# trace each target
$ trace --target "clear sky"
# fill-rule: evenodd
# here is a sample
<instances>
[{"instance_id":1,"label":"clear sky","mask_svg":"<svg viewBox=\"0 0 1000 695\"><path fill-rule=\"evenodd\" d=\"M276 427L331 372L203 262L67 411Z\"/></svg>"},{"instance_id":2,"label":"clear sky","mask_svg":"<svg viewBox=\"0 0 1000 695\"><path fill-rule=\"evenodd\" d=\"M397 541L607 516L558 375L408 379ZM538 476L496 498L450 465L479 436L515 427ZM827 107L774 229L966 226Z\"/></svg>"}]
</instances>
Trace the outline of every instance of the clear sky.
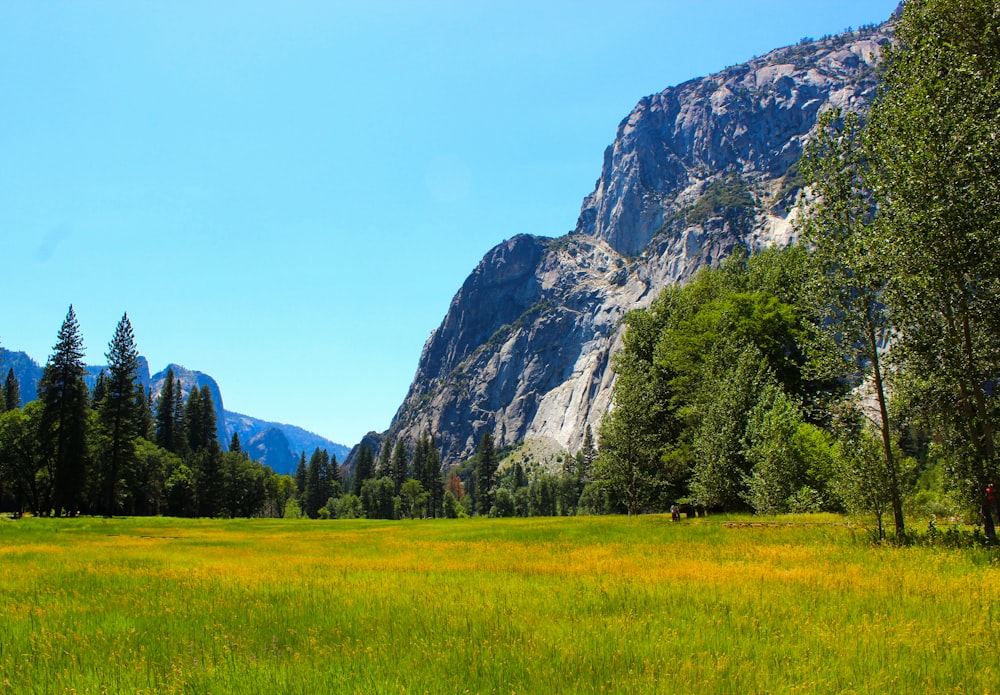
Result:
<instances>
[{"instance_id":1,"label":"clear sky","mask_svg":"<svg viewBox=\"0 0 1000 695\"><path fill-rule=\"evenodd\" d=\"M150 1L0 0L0 346L46 361L70 303L77 309L90 364L101 364L116 323L126 311L153 372L173 361L217 378L228 410L298 425L350 446L368 431L387 429L412 380L424 342L441 321L459 286L490 247L520 232L556 236L573 229L583 196L590 194L617 126L641 97L791 43L887 19L897 0L597 0L534 0Z\"/></svg>"}]
</instances>

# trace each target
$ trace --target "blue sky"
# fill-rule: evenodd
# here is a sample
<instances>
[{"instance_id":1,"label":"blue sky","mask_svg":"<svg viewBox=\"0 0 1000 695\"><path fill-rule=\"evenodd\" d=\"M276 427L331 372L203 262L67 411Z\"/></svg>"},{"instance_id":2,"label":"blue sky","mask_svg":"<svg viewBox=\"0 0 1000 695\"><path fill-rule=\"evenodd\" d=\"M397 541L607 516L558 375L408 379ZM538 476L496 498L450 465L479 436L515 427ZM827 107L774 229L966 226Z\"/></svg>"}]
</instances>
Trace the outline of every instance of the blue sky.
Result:
<instances>
[{"instance_id":1,"label":"blue sky","mask_svg":"<svg viewBox=\"0 0 1000 695\"><path fill-rule=\"evenodd\" d=\"M483 2L458 1L108 2L0 0L0 345L46 361L69 303L77 309L90 364L100 364L119 317L128 311L140 349L156 372L171 361L210 374L218 380L228 409L301 426L350 446L369 430L384 430L404 398L428 334L438 326L461 283L492 246L520 232L556 236L573 229L583 197L591 191L618 123L642 96L800 40L886 19L896 0L775 0Z\"/></svg>"}]
</instances>

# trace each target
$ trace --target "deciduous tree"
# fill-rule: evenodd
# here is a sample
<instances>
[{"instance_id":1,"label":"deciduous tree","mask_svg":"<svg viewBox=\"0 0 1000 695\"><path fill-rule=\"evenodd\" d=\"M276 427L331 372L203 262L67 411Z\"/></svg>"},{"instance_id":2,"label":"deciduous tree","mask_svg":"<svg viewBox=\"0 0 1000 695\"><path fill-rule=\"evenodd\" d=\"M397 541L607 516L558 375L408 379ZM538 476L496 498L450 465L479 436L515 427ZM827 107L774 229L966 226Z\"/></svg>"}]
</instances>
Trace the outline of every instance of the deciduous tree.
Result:
<instances>
[{"instance_id":1,"label":"deciduous tree","mask_svg":"<svg viewBox=\"0 0 1000 695\"><path fill-rule=\"evenodd\" d=\"M907 2L895 33L899 44L886 50L882 90L874 105L866 139L878 212L877 222L883 242L878 257L891 271L886 296L900 334L898 349L905 369L921 375L928 387L924 398L933 400L956 446L968 463L970 496L976 500L989 538L996 538L992 506L987 499L987 486L998 481L996 378L1000 371L1000 10L995 0L924 0Z\"/></svg>"}]
</instances>

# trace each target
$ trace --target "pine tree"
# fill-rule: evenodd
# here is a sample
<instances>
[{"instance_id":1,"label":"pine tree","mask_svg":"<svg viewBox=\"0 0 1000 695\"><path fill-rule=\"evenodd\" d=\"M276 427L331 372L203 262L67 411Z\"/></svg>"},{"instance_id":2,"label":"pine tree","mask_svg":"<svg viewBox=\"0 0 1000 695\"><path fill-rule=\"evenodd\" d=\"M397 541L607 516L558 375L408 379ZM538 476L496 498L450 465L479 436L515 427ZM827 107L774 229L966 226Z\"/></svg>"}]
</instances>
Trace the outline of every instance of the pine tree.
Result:
<instances>
[{"instance_id":1,"label":"pine tree","mask_svg":"<svg viewBox=\"0 0 1000 695\"><path fill-rule=\"evenodd\" d=\"M307 459L304 451L300 453L300 457L294 477L296 492L296 499L298 500L300 509L303 505L305 499L305 495L307 480Z\"/></svg>"},{"instance_id":2,"label":"pine tree","mask_svg":"<svg viewBox=\"0 0 1000 695\"><path fill-rule=\"evenodd\" d=\"M95 408L105 399L107 392L107 376L105 370L102 369L96 377L95 384L90 396L91 406Z\"/></svg>"},{"instance_id":3,"label":"pine tree","mask_svg":"<svg viewBox=\"0 0 1000 695\"><path fill-rule=\"evenodd\" d=\"M429 513L432 518L437 518L443 510L444 490L442 476L442 460L434 439L431 434L427 433L421 439L421 443L423 463L420 475L418 479L429 495Z\"/></svg>"},{"instance_id":4,"label":"pine tree","mask_svg":"<svg viewBox=\"0 0 1000 695\"><path fill-rule=\"evenodd\" d=\"M192 453L196 453L205 447L206 439L202 430L203 420L203 409L200 389L195 385L190 389L184 409L184 420L186 424L187 448Z\"/></svg>"},{"instance_id":5,"label":"pine tree","mask_svg":"<svg viewBox=\"0 0 1000 695\"><path fill-rule=\"evenodd\" d=\"M174 449L170 449L175 453L181 455L185 454L187 450L187 423L185 417L185 403L182 385L179 379L175 379L173 390L173 438L172 438Z\"/></svg>"},{"instance_id":6,"label":"pine tree","mask_svg":"<svg viewBox=\"0 0 1000 695\"><path fill-rule=\"evenodd\" d=\"M72 304L58 334L57 344L44 369L39 385L39 399L42 405L39 439L40 448L53 486L53 508L56 514L74 515L81 510L83 490L87 476L88 451L87 440L87 411L89 396L84 380L83 341Z\"/></svg>"},{"instance_id":7,"label":"pine tree","mask_svg":"<svg viewBox=\"0 0 1000 695\"><path fill-rule=\"evenodd\" d=\"M402 484L410 477L407 449L404 441L401 439L396 441L392 454L392 459L388 474L393 481L396 494L399 494Z\"/></svg>"},{"instance_id":8,"label":"pine tree","mask_svg":"<svg viewBox=\"0 0 1000 695\"><path fill-rule=\"evenodd\" d=\"M207 384L200 388L196 386L192 387L184 412L184 419L186 426L188 445L192 453L200 451L208 446L213 442L217 442L217 430L216 415L210 390Z\"/></svg>"},{"instance_id":9,"label":"pine tree","mask_svg":"<svg viewBox=\"0 0 1000 695\"><path fill-rule=\"evenodd\" d=\"M242 453L242 448L239 436L237 432L234 432L232 436L229 448L230 452L238 453Z\"/></svg>"},{"instance_id":10,"label":"pine tree","mask_svg":"<svg viewBox=\"0 0 1000 695\"><path fill-rule=\"evenodd\" d=\"M156 402L155 429L155 443L162 448L176 454L180 454L180 449L175 418L175 378L172 368L169 368Z\"/></svg>"},{"instance_id":11,"label":"pine tree","mask_svg":"<svg viewBox=\"0 0 1000 695\"><path fill-rule=\"evenodd\" d=\"M343 481L339 463L335 454L331 454L330 461L329 472L331 483L339 484L342 486Z\"/></svg>"},{"instance_id":12,"label":"pine tree","mask_svg":"<svg viewBox=\"0 0 1000 695\"><path fill-rule=\"evenodd\" d=\"M392 469L391 471L392 462L393 444L391 440L387 439L382 441L379 453L379 459L376 468L376 472L379 477L392 477Z\"/></svg>"},{"instance_id":13,"label":"pine tree","mask_svg":"<svg viewBox=\"0 0 1000 695\"><path fill-rule=\"evenodd\" d=\"M118 492L122 475L136 463L135 442L138 435L140 414L137 410L135 397L138 378L138 352L135 345L133 329L126 313L119 322L105 355L108 361L108 374L104 380L104 392L95 403L104 435L99 471L100 506L104 514L110 516L118 511Z\"/></svg>"},{"instance_id":14,"label":"pine tree","mask_svg":"<svg viewBox=\"0 0 1000 695\"><path fill-rule=\"evenodd\" d=\"M195 475L199 515L205 517L218 517L225 512L229 489L228 473L223 465L223 453L217 440L212 439L199 449L192 451L189 455Z\"/></svg>"},{"instance_id":15,"label":"pine tree","mask_svg":"<svg viewBox=\"0 0 1000 695\"><path fill-rule=\"evenodd\" d=\"M492 507L494 500L494 480L498 465L492 432L486 430L481 439L477 450L475 474L475 497L476 511L481 515L487 515Z\"/></svg>"},{"instance_id":16,"label":"pine tree","mask_svg":"<svg viewBox=\"0 0 1000 695\"><path fill-rule=\"evenodd\" d=\"M374 458L371 450L367 444L362 444L359 451L355 468L353 479L352 490L354 494L360 496L362 487L365 481L374 477Z\"/></svg>"},{"instance_id":17,"label":"pine tree","mask_svg":"<svg viewBox=\"0 0 1000 695\"><path fill-rule=\"evenodd\" d=\"M306 472L304 503L301 511L310 518L317 518L320 510L332 495L333 491L330 482L329 467L330 463L329 454L326 450L317 448L311 457Z\"/></svg>"},{"instance_id":18,"label":"pine tree","mask_svg":"<svg viewBox=\"0 0 1000 695\"><path fill-rule=\"evenodd\" d=\"M135 386L134 402L137 415L137 435L142 438L148 441L152 441L154 435L153 404L152 395L150 390L144 388L142 384L137 382Z\"/></svg>"},{"instance_id":19,"label":"pine tree","mask_svg":"<svg viewBox=\"0 0 1000 695\"><path fill-rule=\"evenodd\" d=\"M218 443L218 433L217 416L213 400L209 386L206 384L201 387L202 419L202 423L200 429L204 442L206 446L214 442Z\"/></svg>"},{"instance_id":20,"label":"pine tree","mask_svg":"<svg viewBox=\"0 0 1000 695\"><path fill-rule=\"evenodd\" d=\"M14 373L12 367L8 373L4 385L4 399L5 409L9 411L19 409L21 405L20 384Z\"/></svg>"}]
</instances>

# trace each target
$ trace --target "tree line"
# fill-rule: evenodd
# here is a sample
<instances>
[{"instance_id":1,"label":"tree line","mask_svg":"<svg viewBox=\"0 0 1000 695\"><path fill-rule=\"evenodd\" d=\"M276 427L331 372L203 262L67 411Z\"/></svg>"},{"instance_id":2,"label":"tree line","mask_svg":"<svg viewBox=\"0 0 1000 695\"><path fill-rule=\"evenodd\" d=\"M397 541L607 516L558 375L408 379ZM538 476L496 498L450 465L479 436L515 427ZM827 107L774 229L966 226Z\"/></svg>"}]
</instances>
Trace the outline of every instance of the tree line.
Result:
<instances>
[{"instance_id":1,"label":"tree line","mask_svg":"<svg viewBox=\"0 0 1000 695\"><path fill-rule=\"evenodd\" d=\"M458 516L466 512L457 500L463 496L461 484L446 492L439 451L429 434L419 439L411 455L404 441L385 444L377 465L369 448L363 445L353 473L342 469L335 456L318 447L308 459L303 451L295 475L280 475L249 457L235 433L225 451L218 440L216 412L209 386L193 387L188 394L169 368L157 398L139 382L139 355L128 314L122 316L106 352L107 368L99 373L92 391L86 386L83 341L74 309L70 306L38 386L38 400L21 406L20 386L12 370L8 373L0 403L0 512L58 516L97 515L168 515L190 517L408 518Z\"/></svg>"},{"instance_id":2,"label":"tree line","mask_svg":"<svg viewBox=\"0 0 1000 695\"><path fill-rule=\"evenodd\" d=\"M72 305L60 327L56 344L38 384L38 399L25 405L20 404L19 387L12 371L8 376L0 416L0 510L17 514L29 512L39 515L72 516L80 514L118 515L235 516L279 516L294 491L291 480L248 458L235 435L224 452L217 438L215 406L207 386L192 389L187 397L170 370L156 402L138 379L139 358L132 327L126 313L118 323L106 354L107 366L98 376L92 392L84 382L83 339Z\"/></svg>"}]
</instances>

